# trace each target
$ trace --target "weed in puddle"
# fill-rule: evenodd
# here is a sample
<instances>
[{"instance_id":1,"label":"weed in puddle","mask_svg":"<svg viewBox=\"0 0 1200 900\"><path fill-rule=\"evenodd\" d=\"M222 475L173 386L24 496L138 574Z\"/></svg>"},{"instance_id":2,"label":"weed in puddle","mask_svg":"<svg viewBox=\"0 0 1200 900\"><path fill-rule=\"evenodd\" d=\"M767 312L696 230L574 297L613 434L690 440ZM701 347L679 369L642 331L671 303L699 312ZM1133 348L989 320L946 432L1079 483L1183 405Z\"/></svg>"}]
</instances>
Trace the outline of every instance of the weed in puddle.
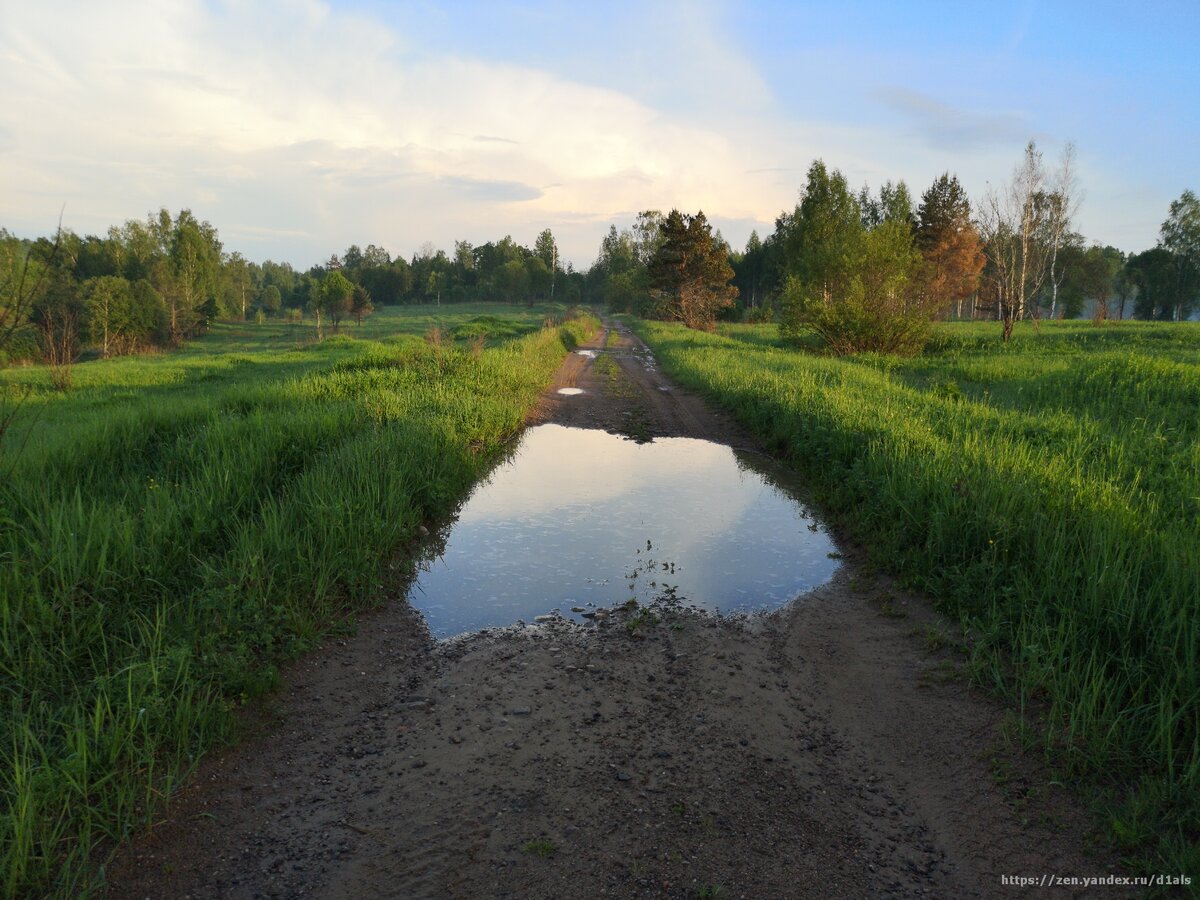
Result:
<instances>
[{"instance_id":1,"label":"weed in puddle","mask_svg":"<svg viewBox=\"0 0 1200 900\"><path fill-rule=\"evenodd\" d=\"M552 857L558 852L559 848L553 841L546 839L539 838L528 841L520 847L521 852L543 859L547 859Z\"/></svg>"}]
</instances>

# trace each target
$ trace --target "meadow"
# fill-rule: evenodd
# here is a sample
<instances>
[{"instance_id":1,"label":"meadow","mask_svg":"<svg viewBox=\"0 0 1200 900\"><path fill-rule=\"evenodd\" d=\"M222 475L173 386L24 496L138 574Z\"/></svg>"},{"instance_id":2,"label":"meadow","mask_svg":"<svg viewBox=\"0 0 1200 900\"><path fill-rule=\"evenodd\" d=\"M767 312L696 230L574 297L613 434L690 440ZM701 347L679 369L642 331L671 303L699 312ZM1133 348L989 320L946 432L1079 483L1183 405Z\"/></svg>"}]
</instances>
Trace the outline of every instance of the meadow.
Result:
<instances>
[{"instance_id":1,"label":"meadow","mask_svg":"<svg viewBox=\"0 0 1200 900\"><path fill-rule=\"evenodd\" d=\"M0 455L0 803L0 895L80 895L98 887L110 849L150 819L202 753L233 738L234 709L274 685L278 666L395 591L405 552L423 522L446 515L522 426L523 418L567 351L597 324L590 318L566 319L562 308L483 305L387 309L318 343L312 325L227 323L175 353L76 364L70 392L55 391L43 366L0 371L0 396L12 418Z\"/></svg>"},{"instance_id":2,"label":"meadow","mask_svg":"<svg viewBox=\"0 0 1200 900\"><path fill-rule=\"evenodd\" d=\"M1200 870L1200 325L1053 323L1021 326L1006 346L995 323L942 325L926 354L913 358L867 355L838 359L784 345L775 326L723 325L713 334L645 321L636 325L668 375L732 412L805 476L819 505L844 536L866 548L872 562L932 596L941 608L961 621L972 678L1003 695L1020 715L1015 733L1043 749L1062 778L1074 780L1094 797L1109 835L1137 867L1151 872Z\"/></svg>"}]
</instances>

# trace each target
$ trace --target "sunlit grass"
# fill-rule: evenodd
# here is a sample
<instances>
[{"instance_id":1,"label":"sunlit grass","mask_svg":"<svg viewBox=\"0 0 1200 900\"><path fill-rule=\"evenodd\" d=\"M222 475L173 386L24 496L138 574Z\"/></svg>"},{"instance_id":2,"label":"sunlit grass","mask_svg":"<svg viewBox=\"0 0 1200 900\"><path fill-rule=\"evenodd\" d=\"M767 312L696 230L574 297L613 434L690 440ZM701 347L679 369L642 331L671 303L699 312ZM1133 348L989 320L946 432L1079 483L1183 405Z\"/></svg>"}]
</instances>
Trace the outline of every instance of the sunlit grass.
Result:
<instances>
[{"instance_id":1,"label":"sunlit grass","mask_svg":"<svg viewBox=\"0 0 1200 900\"><path fill-rule=\"evenodd\" d=\"M785 348L771 326L723 326L716 335L651 323L639 325L665 372L729 408L807 476L825 510L880 563L927 591L975 634L973 671L1021 708L1048 708L1042 732L1046 752L1063 774L1084 779L1107 796L1112 833L1151 870L1200 871L1200 472L1200 325L1053 323L1023 327L1005 347L993 322L943 327L927 355L911 359L873 356L834 359Z\"/></svg>"},{"instance_id":2,"label":"sunlit grass","mask_svg":"<svg viewBox=\"0 0 1200 900\"><path fill-rule=\"evenodd\" d=\"M347 613L380 601L390 554L414 535L421 521L445 514L521 427L525 413L569 349L596 323L577 320L543 330L547 309L500 312L493 307L387 312L318 345L293 345L286 326L225 325L177 354L78 364L74 390L65 394L45 389L43 373L31 368L2 373L5 383L31 387L0 458L0 599L0 895L77 894L96 885L96 847L111 847L152 814L201 752L229 737L231 707L274 684L276 662L301 652ZM435 347L419 336L434 324L451 329L490 315L471 329L474 347L452 341Z\"/></svg>"}]
</instances>

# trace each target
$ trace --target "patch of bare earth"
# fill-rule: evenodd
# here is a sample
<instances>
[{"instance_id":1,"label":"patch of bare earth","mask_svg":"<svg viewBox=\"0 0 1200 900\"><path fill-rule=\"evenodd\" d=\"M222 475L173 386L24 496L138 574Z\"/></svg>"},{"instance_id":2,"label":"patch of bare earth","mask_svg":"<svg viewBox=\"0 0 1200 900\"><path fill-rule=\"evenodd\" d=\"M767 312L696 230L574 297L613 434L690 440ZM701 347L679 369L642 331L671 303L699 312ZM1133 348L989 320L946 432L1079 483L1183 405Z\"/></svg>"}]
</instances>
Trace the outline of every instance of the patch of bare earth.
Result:
<instances>
[{"instance_id":1,"label":"patch of bare earth","mask_svg":"<svg viewBox=\"0 0 1200 900\"><path fill-rule=\"evenodd\" d=\"M293 667L255 737L204 765L161 823L122 853L110 876L112 897L748 897L1001 896L1022 894L1001 876L1104 875L1109 864L1085 853L1084 821L1072 796L1044 788L1036 763L998 751L1004 709L964 684L952 649L929 637L954 632L919 599L900 594L850 558L832 582L768 616L729 621L674 608L651 620L620 610L584 629L564 622L487 632L438 644L402 599L362 619L355 637L334 639ZM624 330L594 340L597 359L572 354L534 419L618 431L639 439L665 435L703 437L752 448L750 437L660 376L641 342ZM575 397L556 394L558 386L583 388Z\"/></svg>"}]
</instances>

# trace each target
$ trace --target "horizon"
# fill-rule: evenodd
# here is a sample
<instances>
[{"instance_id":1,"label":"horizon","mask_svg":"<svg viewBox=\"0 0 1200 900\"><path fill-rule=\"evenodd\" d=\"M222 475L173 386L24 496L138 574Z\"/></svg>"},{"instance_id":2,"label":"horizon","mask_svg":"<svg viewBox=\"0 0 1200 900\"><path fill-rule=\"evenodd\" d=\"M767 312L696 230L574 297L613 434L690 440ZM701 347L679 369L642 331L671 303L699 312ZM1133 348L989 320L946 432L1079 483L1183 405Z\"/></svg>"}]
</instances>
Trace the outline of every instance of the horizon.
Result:
<instances>
[{"instance_id":1,"label":"horizon","mask_svg":"<svg viewBox=\"0 0 1200 900\"><path fill-rule=\"evenodd\" d=\"M1158 2L1132 23L1116 4L1063 4L1041 12L1030 2L945 8L928 2L898 10L879 2L829 9L813 4L618 4L583 11L550 3L452 4L361 2L209 3L184 0L156 5L63 3L38 8L3 0L0 70L8 87L0 117L2 226L24 238L50 234L58 222L80 234L98 233L161 208L189 210L219 229L225 249L306 269L357 243L409 259L426 242L450 253L455 239L480 244L509 235L527 247L544 228L552 229L564 261L587 270L609 225L628 226L642 209L703 211L736 250L754 229L765 239L778 213L793 207L813 158L842 171L853 188L904 179L916 200L943 170L958 176L975 204L988 185L1006 181L1030 138L1053 160L1067 141L1076 143L1083 203L1075 225L1087 241L1135 252L1153 247L1171 201L1196 183L1191 149L1200 141L1200 102L1187 42L1199 17L1184 3Z\"/></svg>"}]
</instances>

